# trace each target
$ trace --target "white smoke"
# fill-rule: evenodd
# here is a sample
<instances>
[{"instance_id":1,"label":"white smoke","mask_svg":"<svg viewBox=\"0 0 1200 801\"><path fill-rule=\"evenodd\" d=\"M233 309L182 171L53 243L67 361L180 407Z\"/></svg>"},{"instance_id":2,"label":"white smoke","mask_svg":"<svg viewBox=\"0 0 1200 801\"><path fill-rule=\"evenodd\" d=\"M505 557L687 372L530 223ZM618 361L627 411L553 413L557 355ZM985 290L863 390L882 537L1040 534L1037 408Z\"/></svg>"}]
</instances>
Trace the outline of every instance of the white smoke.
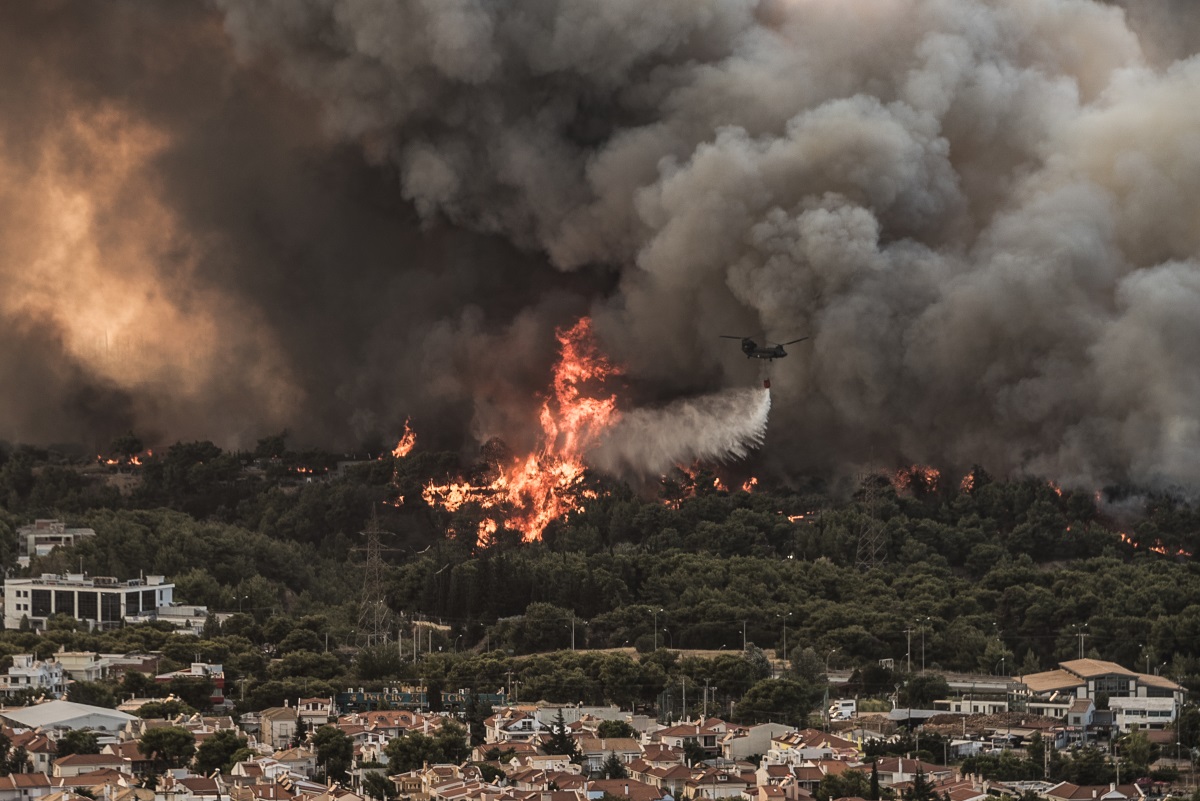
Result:
<instances>
[{"instance_id":1,"label":"white smoke","mask_svg":"<svg viewBox=\"0 0 1200 801\"><path fill-rule=\"evenodd\" d=\"M763 442L771 404L769 389L732 389L700 397L681 399L659 409L640 409L625 413L588 458L589 464L606 471L621 474L631 472L646 475L661 475L677 464L690 464L696 461L725 461L742 458Z\"/></svg>"}]
</instances>

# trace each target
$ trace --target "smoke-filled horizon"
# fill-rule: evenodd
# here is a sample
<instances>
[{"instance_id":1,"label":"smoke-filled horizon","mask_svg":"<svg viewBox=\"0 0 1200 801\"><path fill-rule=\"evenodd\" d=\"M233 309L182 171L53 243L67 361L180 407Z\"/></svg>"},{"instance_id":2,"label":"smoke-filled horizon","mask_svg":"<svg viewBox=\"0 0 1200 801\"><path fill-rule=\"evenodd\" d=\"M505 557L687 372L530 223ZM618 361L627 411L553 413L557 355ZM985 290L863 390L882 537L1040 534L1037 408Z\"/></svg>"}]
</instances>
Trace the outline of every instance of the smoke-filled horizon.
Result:
<instances>
[{"instance_id":1,"label":"smoke-filled horizon","mask_svg":"<svg viewBox=\"0 0 1200 801\"><path fill-rule=\"evenodd\" d=\"M128 427L165 441L201 437L241 446L286 427L305 439L335 442L398 434L405 418L439 445L459 448L499 435L519 448L536 433L537 394L547 387L556 328L590 312L602 344L629 376L632 420L665 420L691 398L757 385L758 367L718 334L756 335L775 342L810 335L770 370L776 397L761 459L782 474L902 461L1042 474L1067 484L1140 483L1200 486L1200 241L1200 159L1193 144L1200 132L1200 9L1185 1L1128 5L1080 0L684 0L649 4L632 0L441 0L400 4L367 0L216 0L215 4L21 4L3 9L0 92L0 318L9 334L0 350L0 439L100 441Z\"/></svg>"}]
</instances>

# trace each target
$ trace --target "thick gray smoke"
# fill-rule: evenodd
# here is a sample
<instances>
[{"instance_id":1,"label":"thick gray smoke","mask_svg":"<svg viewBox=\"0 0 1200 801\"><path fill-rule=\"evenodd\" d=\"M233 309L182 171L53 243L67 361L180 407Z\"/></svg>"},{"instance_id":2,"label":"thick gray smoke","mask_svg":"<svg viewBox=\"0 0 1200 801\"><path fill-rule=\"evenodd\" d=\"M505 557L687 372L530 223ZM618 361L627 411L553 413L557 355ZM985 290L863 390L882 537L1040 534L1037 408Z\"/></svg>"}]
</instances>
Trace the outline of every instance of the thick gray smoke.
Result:
<instances>
[{"instance_id":1,"label":"thick gray smoke","mask_svg":"<svg viewBox=\"0 0 1200 801\"><path fill-rule=\"evenodd\" d=\"M614 473L630 473L651 476L663 475L676 465L740 459L762 443L766 432L771 402L769 389L730 389L694 398L681 399L659 409L639 409L624 415L604 437L598 448L589 455L589 464Z\"/></svg>"},{"instance_id":2,"label":"thick gray smoke","mask_svg":"<svg viewBox=\"0 0 1200 801\"><path fill-rule=\"evenodd\" d=\"M188 255L185 268L150 271L211 314L190 322L185 301L167 324L209 326L240 319L230 383L210 347L194 353L195 377L180 399L271 397L259 426L287 421L289 409L321 433L394 426L397 413L462 422L480 439L529 425L529 395L544 385L554 327L591 308L604 345L626 368L638 397L662 402L755 383L754 371L717 334L758 334L777 341L812 335L773 368L776 402L765 452L784 470L900 460L1046 474L1065 482L1143 481L1200 484L1200 269L1200 158L1197 154L1200 6L1088 0L496 0L217 0L220 21L191 6L181 21L143 5L92 7L76 21L24 11L13 39L50 56L12 60L17 72L48 68L47 97L106 98L163 137L138 168L180 233L146 246L154 256ZM139 53L126 73L90 74L86 65L114 40ZM130 392L126 414L171 424ZM99 35L119 24L146 38ZM149 44L163 29L175 32L168 48ZM103 374L120 391L131 384Z\"/></svg>"}]
</instances>

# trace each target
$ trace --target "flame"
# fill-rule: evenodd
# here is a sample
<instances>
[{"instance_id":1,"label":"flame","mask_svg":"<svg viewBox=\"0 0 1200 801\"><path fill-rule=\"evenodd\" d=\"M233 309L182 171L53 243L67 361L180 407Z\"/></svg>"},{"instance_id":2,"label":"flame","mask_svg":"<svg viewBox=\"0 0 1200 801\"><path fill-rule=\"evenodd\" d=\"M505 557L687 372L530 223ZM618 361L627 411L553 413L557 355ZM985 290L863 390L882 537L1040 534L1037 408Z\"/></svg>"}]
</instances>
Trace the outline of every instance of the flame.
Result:
<instances>
[{"instance_id":1,"label":"flame","mask_svg":"<svg viewBox=\"0 0 1200 801\"><path fill-rule=\"evenodd\" d=\"M892 477L891 482L896 492L917 490L932 491L938 487L940 479L940 471L933 467L922 465L914 465L896 471Z\"/></svg>"},{"instance_id":2,"label":"flame","mask_svg":"<svg viewBox=\"0 0 1200 801\"><path fill-rule=\"evenodd\" d=\"M976 477L973 471L964 476L959 483L959 491L966 493L971 493L975 488Z\"/></svg>"},{"instance_id":3,"label":"flame","mask_svg":"<svg viewBox=\"0 0 1200 801\"><path fill-rule=\"evenodd\" d=\"M754 488L758 485L758 479L755 477L751 477L741 485L741 490L748 493L752 492Z\"/></svg>"},{"instance_id":4,"label":"flame","mask_svg":"<svg viewBox=\"0 0 1200 801\"><path fill-rule=\"evenodd\" d=\"M96 457L97 462L106 466L114 467L127 466L144 466L146 460L153 457L153 451L149 449L137 454L133 454L126 457L118 456L114 456L106 457L100 453Z\"/></svg>"},{"instance_id":5,"label":"flame","mask_svg":"<svg viewBox=\"0 0 1200 801\"><path fill-rule=\"evenodd\" d=\"M716 491L725 492L727 491L727 489L722 481L720 477L716 477L713 482L713 486Z\"/></svg>"},{"instance_id":6,"label":"flame","mask_svg":"<svg viewBox=\"0 0 1200 801\"><path fill-rule=\"evenodd\" d=\"M410 426L410 421L406 419L404 426L404 433L392 451L392 456L398 459L409 455L415 446L416 442L416 437L415 433Z\"/></svg>"},{"instance_id":7,"label":"flame","mask_svg":"<svg viewBox=\"0 0 1200 801\"><path fill-rule=\"evenodd\" d=\"M1173 556L1192 557L1192 553L1181 547L1172 555L1161 539L1156 539L1152 545L1148 546L1142 546L1140 542L1124 532L1119 532L1119 536L1121 541L1136 549L1144 549L1165 556Z\"/></svg>"},{"instance_id":8,"label":"flame","mask_svg":"<svg viewBox=\"0 0 1200 801\"><path fill-rule=\"evenodd\" d=\"M1056 482L1052 481L1048 481L1047 484L1056 495L1061 498L1063 494L1063 490L1061 488Z\"/></svg>"},{"instance_id":9,"label":"flame","mask_svg":"<svg viewBox=\"0 0 1200 801\"><path fill-rule=\"evenodd\" d=\"M542 432L539 448L522 458L518 457L510 465L498 467L498 474L490 483L476 485L468 482L429 483L422 492L425 502L453 512L467 504L500 511L500 522L489 518L480 524L480 533L490 535L487 524L521 532L526 541L538 540L550 522L579 508L586 468L583 457L599 436L619 418L615 394L592 393L592 389L620 371L599 352L593 338L590 319L585 317L569 330L559 329L556 334L560 347L560 357L554 368L553 396L543 402L539 416Z\"/></svg>"}]
</instances>

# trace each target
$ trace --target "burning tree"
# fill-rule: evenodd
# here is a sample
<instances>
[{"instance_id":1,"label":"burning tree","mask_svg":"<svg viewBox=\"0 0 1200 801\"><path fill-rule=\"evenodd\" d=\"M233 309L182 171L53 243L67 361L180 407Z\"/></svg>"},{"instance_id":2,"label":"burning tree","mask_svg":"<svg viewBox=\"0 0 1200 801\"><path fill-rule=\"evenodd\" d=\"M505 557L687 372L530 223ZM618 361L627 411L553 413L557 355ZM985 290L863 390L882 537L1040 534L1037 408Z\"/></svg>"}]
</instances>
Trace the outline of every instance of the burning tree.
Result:
<instances>
[{"instance_id":1,"label":"burning tree","mask_svg":"<svg viewBox=\"0 0 1200 801\"><path fill-rule=\"evenodd\" d=\"M590 318L584 317L569 329L556 330L561 353L554 367L553 394L543 401L539 415L541 434L538 446L529 454L496 464L489 481L476 483L460 480L443 484L429 483L422 494L428 504L453 512L470 503L493 514L479 522L478 535L488 540L502 524L507 530L518 531L526 541L538 540L549 523L579 508L588 493L583 487L586 470L584 455L619 417L615 395L604 390L606 380L621 372L596 348Z\"/></svg>"}]
</instances>

